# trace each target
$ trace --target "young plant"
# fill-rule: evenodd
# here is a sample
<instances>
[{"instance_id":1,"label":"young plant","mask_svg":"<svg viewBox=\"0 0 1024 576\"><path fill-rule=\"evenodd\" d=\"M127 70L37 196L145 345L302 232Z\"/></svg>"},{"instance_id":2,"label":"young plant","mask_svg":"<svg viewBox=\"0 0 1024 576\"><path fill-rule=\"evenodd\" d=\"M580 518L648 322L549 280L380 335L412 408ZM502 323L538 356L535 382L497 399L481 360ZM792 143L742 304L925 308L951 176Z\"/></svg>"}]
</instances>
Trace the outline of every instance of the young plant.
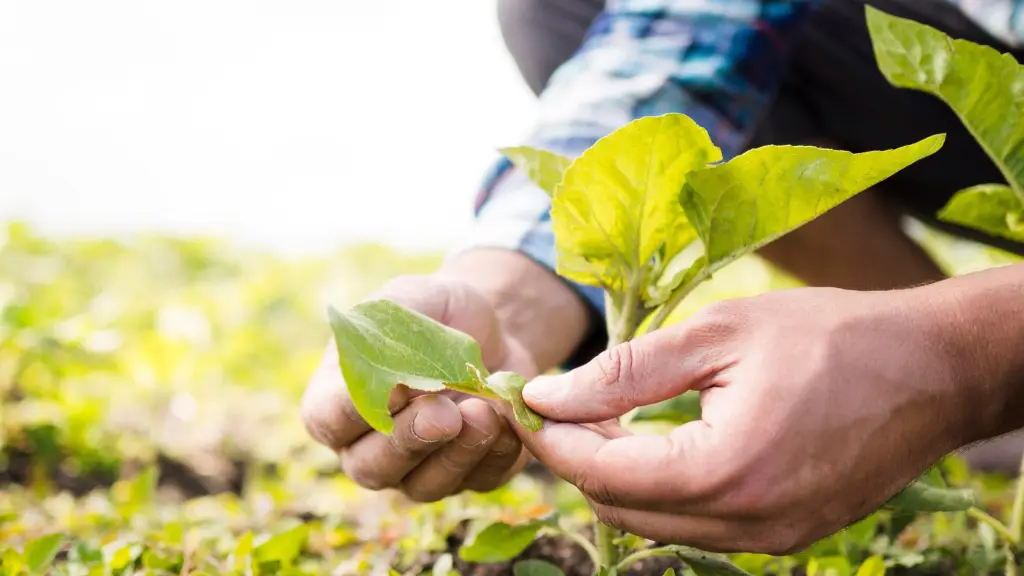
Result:
<instances>
[{"instance_id":1,"label":"young plant","mask_svg":"<svg viewBox=\"0 0 1024 576\"><path fill-rule=\"evenodd\" d=\"M950 37L938 30L910 20L893 16L866 5L866 16L877 62L883 74L892 85L931 94L944 102L957 116L1004 176L1006 182L979 184L958 192L939 213L939 218L948 222L975 228L998 237L1024 243L1024 69L1012 55L1001 53L990 47ZM969 513L977 519L990 525L1004 541L1007 558L1007 574L1016 574L1016 554L1024 550L1024 459L1023 457L1009 521L1005 524L976 508L970 508Z\"/></svg>"},{"instance_id":2,"label":"young plant","mask_svg":"<svg viewBox=\"0 0 1024 576\"><path fill-rule=\"evenodd\" d=\"M556 273L576 282L601 288L606 294L608 347L633 339L642 326L647 332L660 328L677 305L699 285L723 267L803 225L913 163L938 151L945 140L941 134L892 150L856 153L805 146L766 146L748 151L726 162L704 129L682 113L640 118L601 139L574 160L543 150L527 147L505 148L502 152L552 197L551 215L557 254ZM418 390L437 391L447 388L510 403L517 419L529 430L538 430L542 420L524 404L520 393L526 381L516 373L487 373L477 344L467 336L389 301L370 301L343 313L330 310L341 370L357 410L378 432L390 433L393 425L387 405L391 391L398 383ZM660 556L678 557L698 574L746 574L723 557L680 546L649 548L601 523L595 523L596 543L568 534L592 555L597 575L615 576L645 557ZM562 531L556 519L533 522L516 532L512 527L485 528L470 536L460 555L497 561L515 558L540 531ZM973 494L916 483L891 501L889 507L908 511L963 510L973 505ZM500 537L501 554L479 542L515 532L516 538Z\"/></svg>"}]
</instances>

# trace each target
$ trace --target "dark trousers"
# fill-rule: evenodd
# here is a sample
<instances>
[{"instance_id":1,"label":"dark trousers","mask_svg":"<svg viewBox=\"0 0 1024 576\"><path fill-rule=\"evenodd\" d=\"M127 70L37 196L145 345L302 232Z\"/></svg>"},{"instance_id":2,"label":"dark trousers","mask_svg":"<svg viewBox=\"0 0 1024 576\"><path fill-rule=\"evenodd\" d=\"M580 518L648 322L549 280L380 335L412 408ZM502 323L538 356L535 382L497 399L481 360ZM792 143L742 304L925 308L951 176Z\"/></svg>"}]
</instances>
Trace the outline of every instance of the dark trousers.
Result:
<instances>
[{"instance_id":1,"label":"dark trousers","mask_svg":"<svg viewBox=\"0 0 1024 576\"><path fill-rule=\"evenodd\" d=\"M957 190L981 183L1004 183L1005 179L951 110L934 96L891 86L878 70L864 18L864 0L826 0L812 15L796 43L788 69L774 101L757 128L749 147L773 144L818 144L857 152L896 148L940 132L948 135L942 151L911 166L879 185L878 191L910 215L946 232L1024 255L1024 245L938 221L935 215ZM505 41L527 84L539 95L555 69L572 55L582 42L589 25L605 5L603 0L499 0L499 20ZM884 11L932 26L950 35L1011 53L1021 62L1024 51L1014 51L983 30L946 0L871 0L867 3Z\"/></svg>"}]
</instances>

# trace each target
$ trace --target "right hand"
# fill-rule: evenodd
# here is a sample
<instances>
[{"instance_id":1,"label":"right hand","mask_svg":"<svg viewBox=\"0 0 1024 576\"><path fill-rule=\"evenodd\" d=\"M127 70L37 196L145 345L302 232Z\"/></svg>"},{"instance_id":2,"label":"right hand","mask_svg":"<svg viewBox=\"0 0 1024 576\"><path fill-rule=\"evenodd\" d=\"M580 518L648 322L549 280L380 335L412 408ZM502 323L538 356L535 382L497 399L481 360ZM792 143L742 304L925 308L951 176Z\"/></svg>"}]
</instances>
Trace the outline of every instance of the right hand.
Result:
<instances>
[{"instance_id":1,"label":"right hand","mask_svg":"<svg viewBox=\"0 0 1024 576\"><path fill-rule=\"evenodd\" d=\"M339 368L337 350L332 340L302 399L302 417L310 436L339 454L342 471L360 486L373 490L396 488L414 501L431 502L468 490L484 492L500 487L525 466L530 456L495 406L486 400L453 391L426 393L398 386L391 395L391 411L396 424L391 437L373 430L359 415L350 398ZM477 340L482 350L484 364L490 371L513 370L530 379L537 375L537 366L523 345L504 334L493 306L478 290L453 277L434 275L396 277L372 297L388 299L426 315Z\"/></svg>"}]
</instances>

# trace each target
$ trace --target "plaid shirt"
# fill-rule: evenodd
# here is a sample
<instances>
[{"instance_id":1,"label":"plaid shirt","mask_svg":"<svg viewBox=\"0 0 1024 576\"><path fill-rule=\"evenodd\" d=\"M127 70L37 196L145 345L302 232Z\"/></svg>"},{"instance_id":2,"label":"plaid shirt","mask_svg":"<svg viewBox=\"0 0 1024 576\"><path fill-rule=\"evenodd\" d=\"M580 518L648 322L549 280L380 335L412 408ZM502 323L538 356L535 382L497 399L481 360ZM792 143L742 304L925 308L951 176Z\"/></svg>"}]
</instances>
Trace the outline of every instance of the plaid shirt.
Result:
<instances>
[{"instance_id":1,"label":"plaid shirt","mask_svg":"<svg viewBox=\"0 0 1024 576\"><path fill-rule=\"evenodd\" d=\"M686 113L707 130L727 160L738 153L777 85L790 49L790 40L806 15L821 0L611 0L594 22L580 50L556 71L539 99L539 119L525 143L575 157L601 137L639 117L674 112ZM550 203L547 195L503 159L490 170L476 204L476 225L467 246L494 246L518 250L552 269L555 265L554 241L549 218ZM1024 0L949 0L993 35L1014 47L1024 43ZM600 289L572 284L601 314L604 310L604 295Z\"/></svg>"}]
</instances>

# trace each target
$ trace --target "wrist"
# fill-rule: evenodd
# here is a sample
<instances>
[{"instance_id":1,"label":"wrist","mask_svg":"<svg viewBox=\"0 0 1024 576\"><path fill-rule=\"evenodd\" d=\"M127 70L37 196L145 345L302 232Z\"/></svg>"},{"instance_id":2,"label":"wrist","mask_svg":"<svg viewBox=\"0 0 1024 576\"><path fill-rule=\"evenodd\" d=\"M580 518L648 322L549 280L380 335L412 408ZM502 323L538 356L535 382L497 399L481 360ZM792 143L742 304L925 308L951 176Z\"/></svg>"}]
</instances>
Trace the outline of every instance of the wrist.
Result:
<instances>
[{"instance_id":1,"label":"wrist","mask_svg":"<svg viewBox=\"0 0 1024 576\"><path fill-rule=\"evenodd\" d=\"M1020 296L1024 291L1024 265L1016 265L972 274L943 281L918 289L933 312L932 335L938 350L942 351L954 387L963 407L962 445L989 439L1024 427L1024 357L1020 354L1024 346L1024 300Z\"/></svg>"},{"instance_id":2,"label":"wrist","mask_svg":"<svg viewBox=\"0 0 1024 576\"><path fill-rule=\"evenodd\" d=\"M518 251L498 248L473 248L453 256L436 272L437 276L454 279L466 284L478 292L492 305L504 336L515 341L525 349L542 373L557 366L570 357L591 330L592 319L586 304L569 286L550 270Z\"/></svg>"}]
</instances>

